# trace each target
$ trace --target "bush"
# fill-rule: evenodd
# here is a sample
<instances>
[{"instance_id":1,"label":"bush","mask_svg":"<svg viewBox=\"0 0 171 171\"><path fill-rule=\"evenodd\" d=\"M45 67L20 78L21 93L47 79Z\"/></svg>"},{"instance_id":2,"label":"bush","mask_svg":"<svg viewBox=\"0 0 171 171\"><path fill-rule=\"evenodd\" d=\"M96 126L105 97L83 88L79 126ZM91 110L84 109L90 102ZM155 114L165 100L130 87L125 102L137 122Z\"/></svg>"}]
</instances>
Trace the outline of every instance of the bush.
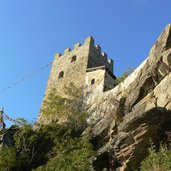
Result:
<instances>
[{"instance_id":1,"label":"bush","mask_svg":"<svg viewBox=\"0 0 171 171\"><path fill-rule=\"evenodd\" d=\"M0 148L0 170L7 171L17 170L16 169L16 152L15 148L12 147L2 146Z\"/></svg>"},{"instance_id":2,"label":"bush","mask_svg":"<svg viewBox=\"0 0 171 171\"><path fill-rule=\"evenodd\" d=\"M121 76L117 77L116 81L115 79L116 84L118 84L124 81L134 70L133 68L128 68Z\"/></svg>"},{"instance_id":3,"label":"bush","mask_svg":"<svg viewBox=\"0 0 171 171\"><path fill-rule=\"evenodd\" d=\"M46 123L55 122L63 123L67 122L74 131L80 133L85 128L86 124L86 120L88 116L87 112L85 111L84 110L84 106L83 93L81 88L77 88L74 84L72 84L68 87L65 87L65 91L67 98L63 98L59 96L55 89L51 90L51 91L44 102L43 108L41 112L41 114L44 118Z\"/></svg>"},{"instance_id":4,"label":"bush","mask_svg":"<svg viewBox=\"0 0 171 171\"><path fill-rule=\"evenodd\" d=\"M81 136L82 131L85 127L87 114L82 109L83 104L82 97L81 93L68 89L70 92L70 99L65 99L60 97L56 94L54 90L50 93L47 99L44 103L45 108L42 110L44 116L49 117L57 116L58 117L63 116L68 119L60 125L54 120L49 124L40 126L35 129L34 125L29 123L22 119L17 120L17 125L15 126L14 143L15 145L12 147L3 146L0 150L0 170L9 171L32 171L30 170L40 171L88 171L90 167L91 163L90 159L94 154L93 147L89 141L89 137Z\"/></svg>"},{"instance_id":5,"label":"bush","mask_svg":"<svg viewBox=\"0 0 171 171\"><path fill-rule=\"evenodd\" d=\"M73 171L71 170L78 171L85 171L89 170L90 166L90 159L93 155L94 153L92 150L92 146L89 142L88 138L86 137L82 137L76 138L78 137L73 137L71 132L68 129L67 132L63 133L65 134L59 138L58 136L56 139L56 143L52 150L52 152L48 162L43 166L37 169L34 170L36 171L40 171L38 170L45 171L53 170L56 171Z\"/></svg>"},{"instance_id":6,"label":"bush","mask_svg":"<svg viewBox=\"0 0 171 171\"><path fill-rule=\"evenodd\" d=\"M0 170L6 171L29 171L33 169L37 171L39 170L64 171L62 170L68 171L72 170L77 171L84 171L89 170L90 164L90 159L94 154L93 148L90 142L88 137L82 136L77 136L71 127L67 124L60 125L53 123L49 125L42 125L38 130L34 130L32 125L28 124L18 127L14 136L14 140L15 144L13 147L3 146L0 149Z\"/></svg>"},{"instance_id":7,"label":"bush","mask_svg":"<svg viewBox=\"0 0 171 171\"><path fill-rule=\"evenodd\" d=\"M161 144L160 147L159 151L156 151L156 149L154 145L151 145L151 148L149 150L149 155L141 164L141 171L169 171L171 168L171 150L168 150L167 146Z\"/></svg>"}]
</instances>

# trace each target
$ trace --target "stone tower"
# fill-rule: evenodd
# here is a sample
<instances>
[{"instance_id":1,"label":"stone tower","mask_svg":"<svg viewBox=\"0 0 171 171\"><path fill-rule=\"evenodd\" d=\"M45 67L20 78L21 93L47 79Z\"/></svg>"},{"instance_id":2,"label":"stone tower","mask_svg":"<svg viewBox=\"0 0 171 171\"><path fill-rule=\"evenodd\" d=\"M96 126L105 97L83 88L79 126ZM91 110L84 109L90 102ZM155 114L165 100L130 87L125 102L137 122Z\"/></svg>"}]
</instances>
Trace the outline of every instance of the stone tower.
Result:
<instances>
[{"instance_id":1,"label":"stone tower","mask_svg":"<svg viewBox=\"0 0 171 171\"><path fill-rule=\"evenodd\" d=\"M64 53L62 56L60 53L56 54L53 62L46 90L44 98L45 99L50 91L54 88L55 88L59 96L64 97L65 97L64 87L66 86L70 86L71 83L78 87L82 87L86 88L86 91L91 91L91 92L98 87L99 87L100 91L106 91L113 88L115 85L115 78L116 78L113 73L113 60L107 58L107 54L105 52L101 53L101 47L98 45L94 46L94 40L90 35L85 41L83 45L79 43L75 44L73 51L69 48L65 49ZM43 107L43 102L42 104L42 109ZM41 117L40 115L39 118Z\"/></svg>"}]
</instances>

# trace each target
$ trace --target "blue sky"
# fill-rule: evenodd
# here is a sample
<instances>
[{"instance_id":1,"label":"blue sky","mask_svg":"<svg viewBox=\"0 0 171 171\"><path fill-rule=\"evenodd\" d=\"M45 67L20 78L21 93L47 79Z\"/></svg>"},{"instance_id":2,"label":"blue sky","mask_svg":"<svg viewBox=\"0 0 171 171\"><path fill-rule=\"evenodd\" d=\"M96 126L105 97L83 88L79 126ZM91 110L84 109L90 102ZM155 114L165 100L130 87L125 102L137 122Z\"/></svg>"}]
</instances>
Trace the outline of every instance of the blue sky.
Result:
<instances>
[{"instance_id":1,"label":"blue sky","mask_svg":"<svg viewBox=\"0 0 171 171\"><path fill-rule=\"evenodd\" d=\"M167 24L171 22L171 12L170 8L171 4L171 0L88 0L84 1L76 0L14 0L0 0L0 56L1 62L0 69L0 90L26 75L38 68L53 60L54 54L58 52L63 53L64 49L68 47L73 48L74 43L81 42L91 34L94 38L96 43L100 45L110 58L114 59L115 63L114 71L116 75L120 75L129 67L135 68L146 58L151 47L154 43L159 35ZM4 107L7 114L13 118L24 117L30 121L36 119L39 112L50 70L50 66L33 77L14 87L3 93L0 93L0 106Z\"/></svg>"}]
</instances>

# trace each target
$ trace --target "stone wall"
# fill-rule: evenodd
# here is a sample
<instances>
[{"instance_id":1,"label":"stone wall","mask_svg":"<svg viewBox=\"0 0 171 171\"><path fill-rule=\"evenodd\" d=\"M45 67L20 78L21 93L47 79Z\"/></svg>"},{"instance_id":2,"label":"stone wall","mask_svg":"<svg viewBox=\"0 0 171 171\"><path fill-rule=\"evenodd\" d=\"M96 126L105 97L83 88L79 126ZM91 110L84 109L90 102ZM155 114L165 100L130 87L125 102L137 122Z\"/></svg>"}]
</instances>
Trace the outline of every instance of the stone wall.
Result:
<instances>
[{"instance_id":1,"label":"stone wall","mask_svg":"<svg viewBox=\"0 0 171 171\"><path fill-rule=\"evenodd\" d=\"M105 87L110 87L112 86L107 84L113 84L111 80L112 76L111 78L107 73L105 77L105 67L103 71L96 71L91 73L87 70L95 67L99 67L106 66L108 70L112 73L113 69L113 61L111 60L107 60L107 54L105 53L101 53L101 49L99 45L95 46L94 44L94 40L90 35L85 41L83 45L79 43L75 44L74 48L72 51L69 47L65 50L63 55L60 54L56 54L53 62L45 94L44 99L43 101L46 99L49 93L52 89L56 89L57 94L62 97L66 97L65 88L66 87L70 87L72 82L75 86L79 88L83 88L87 87L86 91L89 90L89 91L93 91L96 89L96 85L100 84L102 88L102 92L104 88L104 79L108 79L105 82ZM91 80L94 76L95 80L96 78L94 86L90 84L90 78ZM43 122L42 121L41 113L40 111L39 118L39 122ZM42 104L41 110L43 109L44 103L44 101ZM110 88L105 88L108 89Z\"/></svg>"},{"instance_id":2,"label":"stone wall","mask_svg":"<svg viewBox=\"0 0 171 171\"><path fill-rule=\"evenodd\" d=\"M64 90L64 86L69 86L71 82L72 83L79 87L84 87L85 85L85 80L86 72L87 68L90 68L102 66L106 65L109 70L113 71L113 61L111 60L107 60L107 54L105 53L101 53L101 49L100 46L94 46L94 40L90 35L85 41L83 45L79 43L75 44L74 48L72 51L69 47L65 50L63 55L59 54L56 54L53 63L49 78L45 95L46 96L51 89L56 88L60 96L64 96L65 94L63 90ZM65 72L64 73L63 78L60 79L58 78L61 71ZM71 62L73 57L75 57L76 61Z\"/></svg>"},{"instance_id":3,"label":"stone wall","mask_svg":"<svg viewBox=\"0 0 171 171\"><path fill-rule=\"evenodd\" d=\"M104 86L104 90L103 91L105 92L112 89L116 86L115 78L116 80L116 77L112 74L114 73L109 72L111 71L105 70Z\"/></svg>"},{"instance_id":4,"label":"stone wall","mask_svg":"<svg viewBox=\"0 0 171 171\"><path fill-rule=\"evenodd\" d=\"M94 68L87 70L86 75L86 91L91 93L96 90L96 89L99 85L101 87L100 91L103 92L104 86L105 69L104 67L97 67L95 68Z\"/></svg>"},{"instance_id":5,"label":"stone wall","mask_svg":"<svg viewBox=\"0 0 171 171\"><path fill-rule=\"evenodd\" d=\"M48 81L46 90L44 98L42 103L41 110L39 115L38 122L43 123L45 123L44 118L41 112L44 106L44 100L45 100L52 89L56 89L57 94L62 97L66 97L65 91L65 87L70 87L72 82L76 87L81 87L85 86L85 78L88 60L89 50L91 43L91 39L90 37L86 39L84 44L83 45L79 44L81 43L75 44L73 51L69 47L65 50L63 55L59 54L56 54L53 62L50 74ZM63 74L62 78L58 78L61 72L63 72ZM72 59L75 58L74 60Z\"/></svg>"},{"instance_id":6,"label":"stone wall","mask_svg":"<svg viewBox=\"0 0 171 171\"><path fill-rule=\"evenodd\" d=\"M110 72L107 68L106 70L106 66L102 66L98 67L92 68L87 69L86 76L86 89L87 87L86 91L88 92L88 91L92 93L96 90L98 86L98 91L105 92L103 91L107 91L113 88L114 86L115 88L115 81L116 77L114 76L112 72ZM95 81L93 85L92 83L93 79ZM101 90L100 88L101 86Z\"/></svg>"},{"instance_id":7,"label":"stone wall","mask_svg":"<svg viewBox=\"0 0 171 171\"><path fill-rule=\"evenodd\" d=\"M105 65L113 74L113 61L112 59L108 59L108 55L104 52L101 52L101 47L98 45L94 46L94 44L93 42L91 47L90 45L89 59L88 62L88 68L91 68Z\"/></svg>"},{"instance_id":8,"label":"stone wall","mask_svg":"<svg viewBox=\"0 0 171 171\"><path fill-rule=\"evenodd\" d=\"M87 40L86 40L84 45L76 44L76 45L72 51L69 48L65 50L63 55L59 55L59 54L56 55L54 60L49 78L47 87L46 92L47 94L52 88L56 88L56 89L60 96L64 96L65 95L64 90L64 86L70 86L70 83L74 83L76 86L80 87L84 85L85 83L85 77L88 59L88 57L90 42ZM64 73L63 78L58 78L61 71L65 72ZM76 60L72 62L71 62L74 55L76 58Z\"/></svg>"}]
</instances>

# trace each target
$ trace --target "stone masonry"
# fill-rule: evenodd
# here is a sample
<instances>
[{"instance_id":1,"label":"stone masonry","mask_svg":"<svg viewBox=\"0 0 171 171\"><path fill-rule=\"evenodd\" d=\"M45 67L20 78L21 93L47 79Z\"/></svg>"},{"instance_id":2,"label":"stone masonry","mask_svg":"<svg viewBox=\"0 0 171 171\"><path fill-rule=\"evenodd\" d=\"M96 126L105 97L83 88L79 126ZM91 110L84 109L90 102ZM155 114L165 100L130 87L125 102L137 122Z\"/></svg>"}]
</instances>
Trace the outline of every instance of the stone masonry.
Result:
<instances>
[{"instance_id":1,"label":"stone masonry","mask_svg":"<svg viewBox=\"0 0 171 171\"><path fill-rule=\"evenodd\" d=\"M107 55L105 52L101 52L101 47L98 45L94 46L94 40L90 35L85 41L83 45L79 43L75 44L73 51L69 48L65 49L64 53L62 56L60 53L56 54L53 62L52 67L49 78L44 98L43 102L47 97L47 96L52 89L56 89L58 95L62 97L66 96L64 89L71 86L71 83L75 85L76 87L81 88L89 92L95 90L97 86L101 85L101 92L106 91L112 89L115 85L115 78L116 78L113 73L113 60L111 59L108 60ZM39 120L41 123L42 121L42 117L40 111ZM44 103L42 103L42 109L44 105Z\"/></svg>"}]
</instances>

